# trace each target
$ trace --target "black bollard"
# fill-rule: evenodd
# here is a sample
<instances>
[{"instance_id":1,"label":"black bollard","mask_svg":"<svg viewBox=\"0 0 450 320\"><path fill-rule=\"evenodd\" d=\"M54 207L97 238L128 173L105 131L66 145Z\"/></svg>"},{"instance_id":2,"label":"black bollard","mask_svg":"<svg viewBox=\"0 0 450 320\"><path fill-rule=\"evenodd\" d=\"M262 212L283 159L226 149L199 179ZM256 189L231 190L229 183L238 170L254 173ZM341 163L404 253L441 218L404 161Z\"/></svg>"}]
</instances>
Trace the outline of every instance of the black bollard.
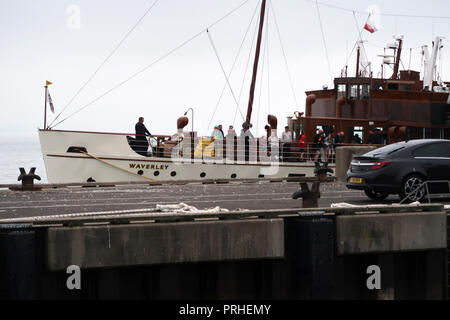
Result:
<instances>
[{"instance_id":1,"label":"black bollard","mask_svg":"<svg viewBox=\"0 0 450 320\"><path fill-rule=\"evenodd\" d=\"M22 181L22 185L21 188L14 187L10 188L11 190L18 191L34 191L41 190L41 187L36 187L34 184L34 179L41 180L40 176L36 175L35 172L36 168L34 167L31 168L28 174L26 172L24 168L20 166L19 171L20 169L20 174L18 178L18 181Z\"/></svg>"},{"instance_id":2,"label":"black bollard","mask_svg":"<svg viewBox=\"0 0 450 320\"><path fill-rule=\"evenodd\" d=\"M301 189L297 191L292 194L292 198L295 199L302 197L303 201L302 202L302 207L305 208L317 208L318 206L318 198L320 198L320 181L317 181L313 182L311 190L309 188L308 184L304 182L300 183Z\"/></svg>"},{"instance_id":3,"label":"black bollard","mask_svg":"<svg viewBox=\"0 0 450 320\"><path fill-rule=\"evenodd\" d=\"M315 174L319 179L320 180L327 178L327 173L333 173L333 170L330 168L328 168L328 163L326 162L321 166L319 162L315 162L315 168L314 172Z\"/></svg>"}]
</instances>

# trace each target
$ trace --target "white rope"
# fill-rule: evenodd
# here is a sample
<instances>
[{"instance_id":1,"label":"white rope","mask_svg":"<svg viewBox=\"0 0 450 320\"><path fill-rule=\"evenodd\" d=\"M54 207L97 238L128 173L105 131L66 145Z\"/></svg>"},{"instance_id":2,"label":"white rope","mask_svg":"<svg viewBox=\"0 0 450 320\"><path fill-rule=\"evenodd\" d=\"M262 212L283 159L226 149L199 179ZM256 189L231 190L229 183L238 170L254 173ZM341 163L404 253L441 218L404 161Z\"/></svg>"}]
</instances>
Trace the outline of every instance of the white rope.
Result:
<instances>
[{"instance_id":1,"label":"white rope","mask_svg":"<svg viewBox=\"0 0 450 320\"><path fill-rule=\"evenodd\" d=\"M218 206L201 210L193 206L188 205L184 203L181 203L177 204L170 204L166 205L158 204L156 206L156 210L161 212L182 213L216 213L229 212L229 210L224 208L221 208Z\"/></svg>"}]
</instances>

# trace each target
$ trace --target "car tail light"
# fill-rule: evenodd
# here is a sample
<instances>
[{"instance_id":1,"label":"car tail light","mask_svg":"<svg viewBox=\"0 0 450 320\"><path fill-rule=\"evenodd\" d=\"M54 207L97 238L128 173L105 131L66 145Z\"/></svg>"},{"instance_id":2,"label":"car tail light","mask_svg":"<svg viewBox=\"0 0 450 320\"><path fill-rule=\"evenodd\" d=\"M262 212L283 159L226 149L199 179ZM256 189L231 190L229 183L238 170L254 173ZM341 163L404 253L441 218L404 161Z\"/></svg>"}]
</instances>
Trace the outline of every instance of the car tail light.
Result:
<instances>
[{"instance_id":1,"label":"car tail light","mask_svg":"<svg viewBox=\"0 0 450 320\"><path fill-rule=\"evenodd\" d=\"M372 162L371 164L372 164L370 168L371 170L375 170L380 169L390 164L391 163L393 162L390 161L380 161L376 162Z\"/></svg>"}]
</instances>

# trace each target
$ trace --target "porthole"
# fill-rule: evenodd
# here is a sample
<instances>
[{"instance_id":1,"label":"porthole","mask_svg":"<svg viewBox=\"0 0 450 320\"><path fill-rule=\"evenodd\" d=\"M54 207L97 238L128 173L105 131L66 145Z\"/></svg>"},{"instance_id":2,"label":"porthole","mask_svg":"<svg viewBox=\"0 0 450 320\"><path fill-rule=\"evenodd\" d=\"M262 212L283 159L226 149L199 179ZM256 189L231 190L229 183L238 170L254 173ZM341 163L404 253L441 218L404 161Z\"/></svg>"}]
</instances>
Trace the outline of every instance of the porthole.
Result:
<instances>
[{"instance_id":1,"label":"porthole","mask_svg":"<svg viewBox=\"0 0 450 320\"><path fill-rule=\"evenodd\" d=\"M176 176L177 172L176 174L176 171L172 171L171 174L172 177Z\"/></svg>"},{"instance_id":2,"label":"porthole","mask_svg":"<svg viewBox=\"0 0 450 320\"><path fill-rule=\"evenodd\" d=\"M67 151L65 152L70 153L87 153L87 149L85 147L71 146L67 149Z\"/></svg>"},{"instance_id":3,"label":"porthole","mask_svg":"<svg viewBox=\"0 0 450 320\"><path fill-rule=\"evenodd\" d=\"M144 173L143 170L139 170L137 173L138 175L142 175Z\"/></svg>"},{"instance_id":4,"label":"porthole","mask_svg":"<svg viewBox=\"0 0 450 320\"><path fill-rule=\"evenodd\" d=\"M154 173L154 176L158 176L160 172L158 171L154 171L153 175Z\"/></svg>"},{"instance_id":5,"label":"porthole","mask_svg":"<svg viewBox=\"0 0 450 320\"><path fill-rule=\"evenodd\" d=\"M238 176L234 173L232 174L231 175L232 180L233 179L237 177Z\"/></svg>"},{"instance_id":6,"label":"porthole","mask_svg":"<svg viewBox=\"0 0 450 320\"><path fill-rule=\"evenodd\" d=\"M200 178L201 176L202 178L206 176L206 174L207 173L203 172L200 174Z\"/></svg>"}]
</instances>

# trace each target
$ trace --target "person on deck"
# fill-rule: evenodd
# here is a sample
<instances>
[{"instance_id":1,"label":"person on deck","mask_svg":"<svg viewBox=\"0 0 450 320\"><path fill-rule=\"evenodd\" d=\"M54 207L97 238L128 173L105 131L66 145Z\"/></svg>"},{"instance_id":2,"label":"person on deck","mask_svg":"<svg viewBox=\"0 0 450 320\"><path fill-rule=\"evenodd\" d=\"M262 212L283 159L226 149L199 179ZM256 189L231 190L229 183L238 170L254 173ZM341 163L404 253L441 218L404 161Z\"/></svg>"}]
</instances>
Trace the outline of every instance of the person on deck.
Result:
<instances>
[{"instance_id":1,"label":"person on deck","mask_svg":"<svg viewBox=\"0 0 450 320\"><path fill-rule=\"evenodd\" d=\"M382 135L380 134L378 130L369 130L368 144L381 144L383 143L382 139Z\"/></svg>"},{"instance_id":2,"label":"person on deck","mask_svg":"<svg viewBox=\"0 0 450 320\"><path fill-rule=\"evenodd\" d=\"M250 125L248 123L244 122L242 125L241 133L240 134L240 138L244 138L248 137L253 139L254 137L250 131L250 129L249 131Z\"/></svg>"},{"instance_id":3,"label":"person on deck","mask_svg":"<svg viewBox=\"0 0 450 320\"><path fill-rule=\"evenodd\" d=\"M282 146L282 150L283 162L289 160L290 146L290 144L292 140L292 135L290 131L288 126L285 126L285 130L282 134L281 138Z\"/></svg>"},{"instance_id":4,"label":"person on deck","mask_svg":"<svg viewBox=\"0 0 450 320\"><path fill-rule=\"evenodd\" d=\"M335 138L335 144L340 145L338 144L343 144L345 142L344 133L345 132L342 131L338 132Z\"/></svg>"},{"instance_id":5,"label":"person on deck","mask_svg":"<svg viewBox=\"0 0 450 320\"><path fill-rule=\"evenodd\" d=\"M139 117L139 119L135 126L136 138L136 152L144 156L147 156L147 152L149 144L147 140L147 135L151 137L151 134L145 126L144 123L144 117Z\"/></svg>"},{"instance_id":6,"label":"person on deck","mask_svg":"<svg viewBox=\"0 0 450 320\"><path fill-rule=\"evenodd\" d=\"M319 157L322 156L321 160L323 161L324 156L323 155L323 151L325 134L323 130L321 129L320 128L318 132L315 136L313 142L313 156L314 162L318 162L319 161Z\"/></svg>"},{"instance_id":7,"label":"person on deck","mask_svg":"<svg viewBox=\"0 0 450 320\"><path fill-rule=\"evenodd\" d=\"M223 139L223 137L224 137L222 132L219 127L220 126L216 126L215 125L214 130L211 134L211 136L217 139Z\"/></svg>"},{"instance_id":8,"label":"person on deck","mask_svg":"<svg viewBox=\"0 0 450 320\"><path fill-rule=\"evenodd\" d=\"M334 145L335 141L334 134L331 132L325 137L324 142L324 161L326 162L330 162L331 159L335 152L334 151Z\"/></svg>"},{"instance_id":9,"label":"person on deck","mask_svg":"<svg viewBox=\"0 0 450 320\"><path fill-rule=\"evenodd\" d=\"M230 124L226 137L228 139L234 139L232 138L236 137L236 133L233 126L231 125Z\"/></svg>"},{"instance_id":10,"label":"person on deck","mask_svg":"<svg viewBox=\"0 0 450 320\"><path fill-rule=\"evenodd\" d=\"M241 146L244 146L245 156L245 161L248 161L249 159L249 148L250 144L249 140L252 139L254 139L254 137L250 131L250 125L246 122L245 121L242 125L241 133L240 134Z\"/></svg>"},{"instance_id":11,"label":"person on deck","mask_svg":"<svg viewBox=\"0 0 450 320\"><path fill-rule=\"evenodd\" d=\"M218 128L222 135L222 138L226 136L225 135L223 131L223 128L221 124L220 125L219 123Z\"/></svg>"},{"instance_id":12,"label":"person on deck","mask_svg":"<svg viewBox=\"0 0 450 320\"><path fill-rule=\"evenodd\" d=\"M306 147L306 135L304 134L302 134L300 139L299 142L300 162L301 160L301 162L305 161Z\"/></svg>"}]
</instances>

